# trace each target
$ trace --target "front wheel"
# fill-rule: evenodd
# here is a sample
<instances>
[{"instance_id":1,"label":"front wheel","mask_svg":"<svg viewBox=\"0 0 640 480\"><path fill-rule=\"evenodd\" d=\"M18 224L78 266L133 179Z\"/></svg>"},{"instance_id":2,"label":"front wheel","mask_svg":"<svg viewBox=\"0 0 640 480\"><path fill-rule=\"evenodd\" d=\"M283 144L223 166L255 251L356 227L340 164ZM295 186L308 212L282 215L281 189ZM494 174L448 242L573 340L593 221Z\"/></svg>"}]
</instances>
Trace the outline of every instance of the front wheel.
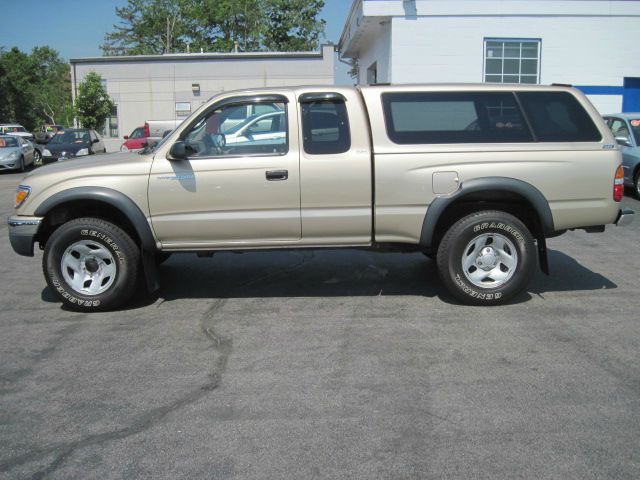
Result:
<instances>
[{"instance_id":1,"label":"front wheel","mask_svg":"<svg viewBox=\"0 0 640 480\"><path fill-rule=\"evenodd\" d=\"M140 263L140 253L138 247L128 234L112 223L97 218L81 218L67 222L54 231L46 244L43 257L43 269L48 285L58 296L65 306L73 310L89 312L114 309L128 300L135 289Z\"/></svg>"},{"instance_id":2,"label":"front wheel","mask_svg":"<svg viewBox=\"0 0 640 480\"><path fill-rule=\"evenodd\" d=\"M634 182L634 192L637 198L640 199L640 170L639 168L635 175Z\"/></svg>"},{"instance_id":3,"label":"front wheel","mask_svg":"<svg viewBox=\"0 0 640 480\"><path fill-rule=\"evenodd\" d=\"M34 148L33 161L33 165L36 166L40 166L42 163L42 156L39 150L35 149Z\"/></svg>"},{"instance_id":4,"label":"front wheel","mask_svg":"<svg viewBox=\"0 0 640 480\"><path fill-rule=\"evenodd\" d=\"M23 173L26 172L26 168L24 156L21 156L19 161L18 170Z\"/></svg>"},{"instance_id":5,"label":"front wheel","mask_svg":"<svg viewBox=\"0 0 640 480\"><path fill-rule=\"evenodd\" d=\"M534 240L526 226L516 217L501 211L483 211L466 216L458 221L447 231L438 248L437 261L440 276L447 289L457 298L467 305L495 305L504 304L526 288L534 273L536 256Z\"/></svg>"}]
</instances>

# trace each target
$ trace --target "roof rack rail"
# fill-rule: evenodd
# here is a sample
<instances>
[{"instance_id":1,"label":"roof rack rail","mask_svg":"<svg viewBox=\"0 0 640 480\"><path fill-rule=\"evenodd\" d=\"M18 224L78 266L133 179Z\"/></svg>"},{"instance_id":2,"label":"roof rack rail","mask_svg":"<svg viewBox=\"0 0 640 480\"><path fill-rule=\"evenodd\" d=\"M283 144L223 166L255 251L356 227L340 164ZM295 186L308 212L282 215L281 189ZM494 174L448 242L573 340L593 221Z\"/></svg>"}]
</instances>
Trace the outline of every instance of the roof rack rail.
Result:
<instances>
[{"instance_id":1,"label":"roof rack rail","mask_svg":"<svg viewBox=\"0 0 640 480\"><path fill-rule=\"evenodd\" d=\"M573 85L572 84L556 83L552 83L551 86L568 87L573 87Z\"/></svg>"}]
</instances>

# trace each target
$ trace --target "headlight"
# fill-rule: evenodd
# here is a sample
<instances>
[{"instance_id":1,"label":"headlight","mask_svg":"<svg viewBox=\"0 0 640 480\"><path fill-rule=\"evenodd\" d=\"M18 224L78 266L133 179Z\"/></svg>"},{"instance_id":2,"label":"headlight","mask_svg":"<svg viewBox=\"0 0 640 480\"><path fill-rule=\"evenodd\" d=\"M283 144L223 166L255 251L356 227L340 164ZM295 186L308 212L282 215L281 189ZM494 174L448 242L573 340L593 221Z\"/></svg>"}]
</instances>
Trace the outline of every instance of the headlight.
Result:
<instances>
[{"instance_id":1,"label":"headlight","mask_svg":"<svg viewBox=\"0 0 640 480\"><path fill-rule=\"evenodd\" d=\"M45 148L43 151L42 155L44 156L48 156L48 157L52 156L51 152L47 149Z\"/></svg>"},{"instance_id":2,"label":"headlight","mask_svg":"<svg viewBox=\"0 0 640 480\"><path fill-rule=\"evenodd\" d=\"M76 156L82 156L90 154L88 148L84 148L82 149L81 149L76 152Z\"/></svg>"},{"instance_id":3,"label":"headlight","mask_svg":"<svg viewBox=\"0 0 640 480\"><path fill-rule=\"evenodd\" d=\"M8 155L7 160L17 160L18 156L18 152L16 150Z\"/></svg>"},{"instance_id":4,"label":"headlight","mask_svg":"<svg viewBox=\"0 0 640 480\"><path fill-rule=\"evenodd\" d=\"M31 193L31 187L23 185L19 185L16 190L15 197L15 203L14 207L17 209L21 206Z\"/></svg>"}]
</instances>

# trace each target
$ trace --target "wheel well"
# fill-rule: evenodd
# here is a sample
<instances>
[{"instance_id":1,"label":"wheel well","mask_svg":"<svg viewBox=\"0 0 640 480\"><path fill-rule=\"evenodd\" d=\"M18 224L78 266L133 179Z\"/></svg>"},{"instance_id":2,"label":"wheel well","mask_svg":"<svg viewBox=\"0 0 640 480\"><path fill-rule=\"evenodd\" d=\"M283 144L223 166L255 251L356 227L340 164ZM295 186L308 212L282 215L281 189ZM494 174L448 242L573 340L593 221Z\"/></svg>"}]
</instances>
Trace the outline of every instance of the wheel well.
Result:
<instances>
[{"instance_id":1,"label":"wheel well","mask_svg":"<svg viewBox=\"0 0 640 480\"><path fill-rule=\"evenodd\" d=\"M455 222L468 215L477 212L487 210L499 210L511 214L523 222L535 238L544 237L544 230L538 213L531 203L524 197L516 193L501 191L484 191L467 194L447 206L440 216L435 227L430 251L437 251L440 242L444 235Z\"/></svg>"},{"instance_id":2,"label":"wheel well","mask_svg":"<svg viewBox=\"0 0 640 480\"><path fill-rule=\"evenodd\" d=\"M56 206L46 214L37 239L40 245L45 245L51 235L58 227L67 222L77 218L88 217L99 218L111 222L124 230L133 240L140 247L141 241L133 225L126 215L119 209L107 203L94 200L73 200Z\"/></svg>"}]
</instances>

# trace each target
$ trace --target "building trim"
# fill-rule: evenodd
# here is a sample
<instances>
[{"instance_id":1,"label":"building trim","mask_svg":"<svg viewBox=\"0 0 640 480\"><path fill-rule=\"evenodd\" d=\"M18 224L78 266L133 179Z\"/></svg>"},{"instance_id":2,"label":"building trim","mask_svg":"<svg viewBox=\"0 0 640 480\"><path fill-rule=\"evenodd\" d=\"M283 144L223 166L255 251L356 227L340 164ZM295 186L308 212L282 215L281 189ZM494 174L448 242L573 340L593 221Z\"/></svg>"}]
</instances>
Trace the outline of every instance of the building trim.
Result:
<instances>
[{"instance_id":1,"label":"building trim","mask_svg":"<svg viewBox=\"0 0 640 480\"><path fill-rule=\"evenodd\" d=\"M331 44L322 44L320 51L306 52L268 52L214 53L188 53L153 55L134 55L77 58L69 60L71 64L112 63L149 62L174 61L225 60L241 59L239 60L262 59L266 60L273 59L303 59L324 58L324 49L327 47L335 47Z\"/></svg>"}]
</instances>

